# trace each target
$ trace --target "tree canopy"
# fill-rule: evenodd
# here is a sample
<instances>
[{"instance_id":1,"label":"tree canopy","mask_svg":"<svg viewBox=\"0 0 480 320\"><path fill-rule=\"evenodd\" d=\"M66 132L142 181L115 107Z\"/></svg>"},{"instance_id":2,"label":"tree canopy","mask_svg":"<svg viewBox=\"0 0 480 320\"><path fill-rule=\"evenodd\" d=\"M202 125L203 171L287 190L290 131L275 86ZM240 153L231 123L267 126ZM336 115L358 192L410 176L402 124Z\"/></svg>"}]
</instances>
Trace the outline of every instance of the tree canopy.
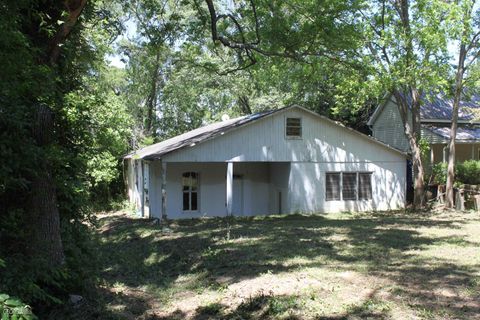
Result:
<instances>
[{"instance_id":1,"label":"tree canopy","mask_svg":"<svg viewBox=\"0 0 480 320\"><path fill-rule=\"evenodd\" d=\"M476 90L478 70L478 18L474 1L343 0L237 1L194 0L138 0L122 1L88 0L47 1L5 0L0 5L0 129L0 245L0 290L30 303L39 314L45 315L71 293L95 284L95 249L91 247L88 225L95 223L93 211L110 209L124 198L122 157L130 151L221 119L223 114L235 116L297 104L368 133L366 122L374 107L388 94L392 94L398 102L411 148L416 178L417 201L421 206L424 170L421 155L419 110L424 100L439 92L452 92L457 74L456 88ZM452 43L459 43L468 49L467 63L472 71L459 79L458 70L452 67ZM407 119L408 109L413 112L412 122ZM123 61L120 66L112 64L112 60Z\"/></svg>"}]
</instances>

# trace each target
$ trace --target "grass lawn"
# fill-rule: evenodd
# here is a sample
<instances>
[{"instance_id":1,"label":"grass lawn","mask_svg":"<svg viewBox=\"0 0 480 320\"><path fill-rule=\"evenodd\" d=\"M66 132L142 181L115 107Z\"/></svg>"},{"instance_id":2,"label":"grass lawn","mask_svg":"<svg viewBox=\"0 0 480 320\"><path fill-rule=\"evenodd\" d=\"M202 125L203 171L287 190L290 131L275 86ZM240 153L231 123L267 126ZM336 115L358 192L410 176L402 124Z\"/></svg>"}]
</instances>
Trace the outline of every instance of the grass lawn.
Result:
<instances>
[{"instance_id":1,"label":"grass lawn","mask_svg":"<svg viewBox=\"0 0 480 320\"><path fill-rule=\"evenodd\" d=\"M103 319L389 319L480 319L480 213L452 213L432 215L395 213L275 216L231 219L229 229L227 219L202 219L171 222L170 231L163 231L150 221L133 218L121 213L99 216L99 248L101 255L102 283L97 304L103 307L94 307L88 317Z\"/></svg>"}]
</instances>

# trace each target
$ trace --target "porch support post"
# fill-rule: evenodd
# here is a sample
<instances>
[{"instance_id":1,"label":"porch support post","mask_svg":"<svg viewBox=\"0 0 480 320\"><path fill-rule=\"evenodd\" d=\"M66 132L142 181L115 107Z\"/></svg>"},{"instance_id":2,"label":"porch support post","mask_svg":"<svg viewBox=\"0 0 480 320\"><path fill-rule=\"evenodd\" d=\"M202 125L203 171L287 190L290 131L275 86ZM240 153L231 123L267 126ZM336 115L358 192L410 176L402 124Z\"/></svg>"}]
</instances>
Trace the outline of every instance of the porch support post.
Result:
<instances>
[{"instance_id":1,"label":"porch support post","mask_svg":"<svg viewBox=\"0 0 480 320\"><path fill-rule=\"evenodd\" d=\"M144 159L140 160L140 166L141 178L140 178L138 183L140 191L140 205L141 203L140 213L142 218L145 217L145 194L144 183L145 185L144 179L145 181L144 172Z\"/></svg>"},{"instance_id":2,"label":"porch support post","mask_svg":"<svg viewBox=\"0 0 480 320\"><path fill-rule=\"evenodd\" d=\"M430 145L430 164L432 168L434 164L434 154L433 145Z\"/></svg>"},{"instance_id":3,"label":"porch support post","mask_svg":"<svg viewBox=\"0 0 480 320\"><path fill-rule=\"evenodd\" d=\"M232 215L233 203L233 162L228 162L227 165L226 186L226 202L227 214L228 216Z\"/></svg>"},{"instance_id":4,"label":"porch support post","mask_svg":"<svg viewBox=\"0 0 480 320\"><path fill-rule=\"evenodd\" d=\"M161 159L160 159L161 179L161 220L166 222L167 218L166 203L167 199L166 186L166 169L167 171L166 163Z\"/></svg>"},{"instance_id":5,"label":"porch support post","mask_svg":"<svg viewBox=\"0 0 480 320\"><path fill-rule=\"evenodd\" d=\"M475 156L474 147L475 146L472 142L471 149L471 156L472 154L471 159L474 160L475 160Z\"/></svg>"}]
</instances>

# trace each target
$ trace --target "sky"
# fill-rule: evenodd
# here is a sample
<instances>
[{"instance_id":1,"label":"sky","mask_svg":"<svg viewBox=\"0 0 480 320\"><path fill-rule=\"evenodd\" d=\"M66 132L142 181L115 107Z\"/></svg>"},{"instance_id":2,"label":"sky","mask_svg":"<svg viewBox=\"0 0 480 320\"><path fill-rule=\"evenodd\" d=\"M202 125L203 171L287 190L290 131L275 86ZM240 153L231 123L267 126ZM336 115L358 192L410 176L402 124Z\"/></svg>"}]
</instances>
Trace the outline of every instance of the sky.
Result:
<instances>
[{"instance_id":1,"label":"sky","mask_svg":"<svg viewBox=\"0 0 480 320\"><path fill-rule=\"evenodd\" d=\"M124 34L123 34L115 40L115 44L117 44L123 40L124 39L131 39L136 35L137 31L135 23L131 20L127 20L129 21L126 21L125 26L126 30ZM123 57L123 56L118 54L114 54L112 55L108 55L106 58L110 65L119 68L125 68L125 63L121 60L123 59L127 59L127 57Z\"/></svg>"}]
</instances>

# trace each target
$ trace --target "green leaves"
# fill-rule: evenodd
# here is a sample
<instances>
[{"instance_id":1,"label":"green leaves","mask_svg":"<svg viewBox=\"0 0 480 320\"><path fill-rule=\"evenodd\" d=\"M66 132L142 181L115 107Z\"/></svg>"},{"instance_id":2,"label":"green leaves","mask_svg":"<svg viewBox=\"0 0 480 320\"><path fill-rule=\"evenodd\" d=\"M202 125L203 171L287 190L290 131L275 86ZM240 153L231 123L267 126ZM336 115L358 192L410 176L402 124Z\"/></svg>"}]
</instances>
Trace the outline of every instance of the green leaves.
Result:
<instances>
[{"instance_id":1,"label":"green leaves","mask_svg":"<svg viewBox=\"0 0 480 320\"><path fill-rule=\"evenodd\" d=\"M34 320L38 318L32 313L31 308L20 300L9 296L8 294L0 294L0 312L1 320Z\"/></svg>"}]
</instances>

